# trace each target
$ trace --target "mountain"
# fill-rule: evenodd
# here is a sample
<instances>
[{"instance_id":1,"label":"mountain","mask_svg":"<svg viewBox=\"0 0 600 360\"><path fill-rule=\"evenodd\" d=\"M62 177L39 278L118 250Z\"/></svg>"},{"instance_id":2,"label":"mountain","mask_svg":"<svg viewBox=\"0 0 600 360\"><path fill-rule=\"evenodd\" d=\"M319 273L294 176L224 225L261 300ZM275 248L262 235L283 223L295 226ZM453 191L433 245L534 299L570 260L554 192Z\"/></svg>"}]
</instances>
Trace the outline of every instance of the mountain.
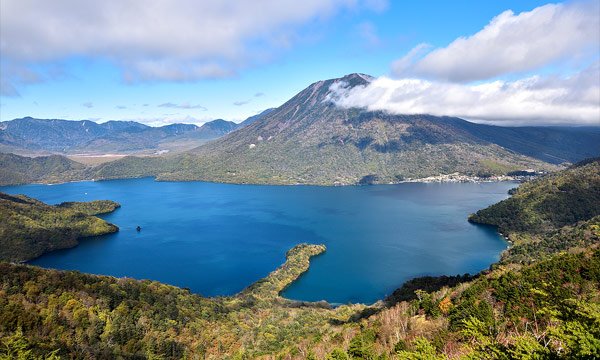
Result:
<instances>
[{"instance_id":1,"label":"mountain","mask_svg":"<svg viewBox=\"0 0 600 360\"><path fill-rule=\"evenodd\" d=\"M238 124L234 122L221 119L217 119L205 123L200 127L191 132L187 133L186 137L192 138L203 139L213 139L218 138L231 132L238 128Z\"/></svg>"},{"instance_id":2,"label":"mountain","mask_svg":"<svg viewBox=\"0 0 600 360\"><path fill-rule=\"evenodd\" d=\"M110 121L100 124L86 120L81 121L36 119L29 117L8 121L0 122L0 151L18 153L27 155L56 153L70 155L82 153L89 154L134 153L150 154L154 152L181 152L189 150L236 130L240 125L234 122L218 119L207 122L199 127L192 124L172 124L159 127L153 127L132 121ZM245 120L260 119L260 114Z\"/></svg>"},{"instance_id":3,"label":"mountain","mask_svg":"<svg viewBox=\"0 0 600 360\"><path fill-rule=\"evenodd\" d=\"M530 126L524 127L506 127L478 124L464 121L456 124L472 135L482 140L499 145L515 152L554 164L566 162L574 163L586 158L594 157L600 155L600 126L594 127L589 126L583 127L534 127Z\"/></svg>"},{"instance_id":4,"label":"mountain","mask_svg":"<svg viewBox=\"0 0 600 360\"><path fill-rule=\"evenodd\" d=\"M149 126L133 121L121 121L111 120L106 122L98 125L103 128L110 131L116 131L114 132L129 130L137 130L141 131L150 128ZM24 121L35 122L31 120L37 120L39 119L26 118L21 119L16 119L12 121L17 122L21 120L22 123ZM55 124L63 124L62 121L56 121ZM31 126L35 126L33 123Z\"/></svg>"},{"instance_id":5,"label":"mountain","mask_svg":"<svg viewBox=\"0 0 600 360\"><path fill-rule=\"evenodd\" d=\"M238 124L234 122L221 119L218 119L207 122L198 128L188 132L183 135L171 140L173 142L180 142L193 139L200 140L211 140L219 138L260 119L274 109L268 109L258 114L250 117ZM168 140L161 143L162 146L169 142ZM186 149L189 150L196 146Z\"/></svg>"},{"instance_id":6,"label":"mountain","mask_svg":"<svg viewBox=\"0 0 600 360\"><path fill-rule=\"evenodd\" d=\"M25 261L39 256L48 251L76 246L80 238L111 233L118 231L116 226L92 215L109 212L120 206L116 203L111 201L99 201L87 203L66 203L55 206L48 205L37 200L21 195L13 196L0 192L0 215L2 219L0 223L0 260L7 261Z\"/></svg>"},{"instance_id":7,"label":"mountain","mask_svg":"<svg viewBox=\"0 0 600 360\"><path fill-rule=\"evenodd\" d=\"M244 127L249 125L263 118L274 110L276 109L274 108L269 108L265 110L256 115L251 116L246 119L239 124L239 127Z\"/></svg>"},{"instance_id":8,"label":"mountain","mask_svg":"<svg viewBox=\"0 0 600 360\"><path fill-rule=\"evenodd\" d=\"M309 86L277 109L272 110L258 120L227 135L171 160L183 165L178 170L157 174L162 179L192 180L197 179L214 181L289 184L303 183L312 184L353 184L365 179L376 182L395 182L405 179L457 172L475 175L501 174L512 170L528 168L549 169L554 168L543 161L526 156L477 136L469 129L470 123L462 119L424 115L392 115L382 112L372 112L361 109L342 109L330 101L330 86L343 83L347 86L367 85L373 78L362 74L352 74L342 78L320 81Z\"/></svg>"},{"instance_id":9,"label":"mountain","mask_svg":"<svg viewBox=\"0 0 600 360\"><path fill-rule=\"evenodd\" d=\"M126 158L103 164L86 172L86 177L98 179L144 176L154 176L162 180L199 180L240 183L296 184L318 184L322 185L386 183L453 173L483 177L527 169L556 170L560 164L600 155L600 127L571 128L561 127L505 127L477 124L459 118L425 115L395 115L380 111L370 111L360 108L340 108L332 100L331 86L353 87L366 85L374 78L363 74L351 74L344 77L316 82L305 89L276 109L270 109L239 124L219 119L205 124L199 128L178 128L174 125L148 129L142 124L97 124L88 121L63 123L59 120L35 120L44 124L57 124L47 130L52 135L44 138L40 129L33 129L31 139L24 139L28 131L9 130L10 122L1 123L0 143L22 144L35 148L39 142L49 147L78 138L76 134L83 134L77 151L84 148L100 152L131 151L135 149L151 149L155 152L169 153L168 157ZM67 131L59 135L55 129L74 125L82 128L77 132ZM109 135L102 135L105 127L120 128ZM33 123L35 119L21 119L21 125Z\"/></svg>"},{"instance_id":10,"label":"mountain","mask_svg":"<svg viewBox=\"0 0 600 360\"><path fill-rule=\"evenodd\" d=\"M316 82L276 109L271 111L260 119L230 134L191 151L183 161L190 165L172 174L162 174L160 178L185 180L196 179L215 181L290 184L351 184L365 182L387 183L409 178L417 178L457 172L483 176L503 173L523 168L553 169L552 164L575 161L600 154L600 130L532 127L524 128L510 128L477 124L453 117L439 117L428 115L394 115L383 112L355 108L347 109L336 106L331 100L330 86L354 87L368 84L372 78L363 74L353 74L340 78Z\"/></svg>"},{"instance_id":11,"label":"mountain","mask_svg":"<svg viewBox=\"0 0 600 360\"><path fill-rule=\"evenodd\" d=\"M234 122L221 119L217 119L205 123L201 126L174 136L167 137L159 142L156 146L158 153L181 153L195 148L212 140L223 136L237 129L239 125Z\"/></svg>"},{"instance_id":12,"label":"mountain","mask_svg":"<svg viewBox=\"0 0 600 360\"><path fill-rule=\"evenodd\" d=\"M36 119L29 117L8 121L0 122L0 148L5 152L15 151L24 152L38 152L72 154L77 153L91 153L95 154L129 152L157 149L159 142L191 132L199 128L195 125L189 124L173 124L160 127L152 127L132 121L110 121L100 124L88 120L76 121L53 119Z\"/></svg>"}]
</instances>

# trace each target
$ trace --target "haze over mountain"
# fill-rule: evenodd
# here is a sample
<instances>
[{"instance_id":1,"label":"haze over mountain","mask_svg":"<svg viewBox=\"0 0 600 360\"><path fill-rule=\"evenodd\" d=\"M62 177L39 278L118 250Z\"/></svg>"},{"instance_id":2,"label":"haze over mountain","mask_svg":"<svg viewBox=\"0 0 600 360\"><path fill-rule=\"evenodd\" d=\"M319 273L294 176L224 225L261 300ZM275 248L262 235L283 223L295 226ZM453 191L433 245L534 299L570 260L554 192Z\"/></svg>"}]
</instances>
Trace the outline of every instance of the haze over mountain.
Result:
<instances>
[{"instance_id":1,"label":"haze over mountain","mask_svg":"<svg viewBox=\"0 0 600 360\"><path fill-rule=\"evenodd\" d=\"M240 126L234 122L220 119L207 122L199 127L192 124L172 124L159 127L153 127L133 121L110 121L100 124L87 120L76 121L55 119L36 119L29 117L0 122L0 151L29 154L33 152L71 154L83 153L90 154L123 153L135 153L150 150L170 150L183 147L182 141L186 140L187 150L208 141L224 135L236 129Z\"/></svg>"}]
</instances>

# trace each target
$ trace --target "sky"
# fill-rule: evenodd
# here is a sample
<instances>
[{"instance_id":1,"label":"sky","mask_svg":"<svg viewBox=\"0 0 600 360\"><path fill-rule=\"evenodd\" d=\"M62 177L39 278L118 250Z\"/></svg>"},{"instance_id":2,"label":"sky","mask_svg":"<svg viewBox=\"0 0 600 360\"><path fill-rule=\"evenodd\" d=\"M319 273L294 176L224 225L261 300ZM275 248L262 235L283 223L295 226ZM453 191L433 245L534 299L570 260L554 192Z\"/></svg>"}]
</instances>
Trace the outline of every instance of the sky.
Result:
<instances>
[{"instance_id":1,"label":"sky","mask_svg":"<svg viewBox=\"0 0 600 360\"><path fill-rule=\"evenodd\" d=\"M1 0L0 5L0 122L22 117L104 120L132 120L156 126L179 122L200 124L219 118L238 122L267 108L279 106L311 83L357 72L375 76L371 85L350 89L340 82L332 88L331 101L342 107L361 107L401 114L427 114L457 116L476 122L505 125L600 125L600 0L554 2L518 0L485 1L287 0L147 0L143 1L125 0Z\"/></svg>"}]
</instances>

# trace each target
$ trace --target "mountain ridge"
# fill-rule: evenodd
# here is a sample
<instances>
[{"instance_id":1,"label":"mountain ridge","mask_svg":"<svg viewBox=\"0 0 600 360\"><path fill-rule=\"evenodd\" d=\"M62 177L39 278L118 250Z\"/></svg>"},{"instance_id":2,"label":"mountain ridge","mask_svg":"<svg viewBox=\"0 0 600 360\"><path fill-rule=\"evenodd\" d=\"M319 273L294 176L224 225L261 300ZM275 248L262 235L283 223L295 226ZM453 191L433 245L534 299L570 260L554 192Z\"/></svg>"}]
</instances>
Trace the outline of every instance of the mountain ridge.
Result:
<instances>
[{"instance_id":1,"label":"mountain ridge","mask_svg":"<svg viewBox=\"0 0 600 360\"><path fill-rule=\"evenodd\" d=\"M365 86L372 78L363 74L350 74L341 78L318 81L310 85L289 100L254 123L197 148L184 155L187 168L160 176L163 180L199 180L235 182L290 184L300 183L329 185L359 183L365 176L374 176L378 182L395 182L407 178L416 178L455 172L477 175L497 174L521 168L553 169L552 165L475 136L468 128L472 124L462 119L424 115L394 115L354 108L348 109L337 107L331 100L331 86Z\"/></svg>"},{"instance_id":2,"label":"mountain ridge","mask_svg":"<svg viewBox=\"0 0 600 360\"><path fill-rule=\"evenodd\" d=\"M219 119L187 132L174 139L161 140L155 148L179 148L180 150L161 157L129 157L88 168L81 172L83 178L102 179L153 176L160 180L184 181L195 180L235 183L337 185L377 183L394 183L408 179L415 179L454 173L484 178L526 169L552 171L565 164L600 155L600 128L522 127L503 127L473 123L456 117L441 117L429 115L398 115L358 108L339 108L332 99L332 88L341 86L346 87L366 86L373 78L367 75L354 73L338 78L314 82L277 108L267 110L238 124ZM207 142L202 132L208 132L220 136ZM101 138L94 143L98 148L104 145ZM112 127L125 127L129 124L113 123ZM81 126L94 126L85 121ZM43 181L43 177L33 176L38 181Z\"/></svg>"},{"instance_id":3,"label":"mountain ridge","mask_svg":"<svg viewBox=\"0 0 600 360\"><path fill-rule=\"evenodd\" d=\"M8 121L0 122L0 150L7 152L18 152L26 154L38 152L50 154L55 153L68 155L78 153L133 153L166 148L171 142L182 140L203 140L196 142L196 146L213 139L217 138L237 129L240 125L234 122L221 119L209 121L200 126L193 124L177 123L154 127L133 121L110 120L102 123L98 123L88 120L38 119L30 117L24 117Z\"/></svg>"}]
</instances>

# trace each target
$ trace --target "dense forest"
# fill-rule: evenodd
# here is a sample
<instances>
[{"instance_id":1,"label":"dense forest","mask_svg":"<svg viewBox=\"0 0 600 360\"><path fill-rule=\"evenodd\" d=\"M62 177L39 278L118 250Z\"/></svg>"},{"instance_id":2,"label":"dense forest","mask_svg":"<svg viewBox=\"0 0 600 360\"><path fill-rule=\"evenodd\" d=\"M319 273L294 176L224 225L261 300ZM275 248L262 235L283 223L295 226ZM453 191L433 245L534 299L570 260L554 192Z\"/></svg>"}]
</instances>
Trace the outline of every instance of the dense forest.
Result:
<instances>
[{"instance_id":1,"label":"dense forest","mask_svg":"<svg viewBox=\"0 0 600 360\"><path fill-rule=\"evenodd\" d=\"M75 202L65 203L54 206L48 205L34 199L21 195L13 196L0 192L0 260L19 262L29 260L49 251L77 246L79 238L102 235L118 231L118 227L94 216L99 214L113 211L121 205L112 201L96 201L87 203Z\"/></svg>"},{"instance_id":2,"label":"dense forest","mask_svg":"<svg viewBox=\"0 0 600 360\"><path fill-rule=\"evenodd\" d=\"M472 214L469 221L497 226L501 232L507 236L514 245L503 257L503 262L523 262L534 261L544 255L575 247L582 248L600 242L600 158L586 160L568 169L524 184L512 191L512 197Z\"/></svg>"},{"instance_id":3,"label":"dense forest","mask_svg":"<svg viewBox=\"0 0 600 360\"><path fill-rule=\"evenodd\" d=\"M192 294L187 290L154 282L42 269L26 265L0 263L0 339L0 357L30 359L38 358L221 359L481 359L594 359L600 357L600 258L599 163L595 160L524 184L507 200L475 214L470 220L498 226L514 243L498 264L480 274L414 279L386 299L370 306L358 304L333 307L326 303L307 303L288 300L278 296L281 291L309 267L309 258L325 251L324 246L300 245L288 252L286 263L265 278L235 296L207 298Z\"/></svg>"},{"instance_id":4,"label":"dense forest","mask_svg":"<svg viewBox=\"0 0 600 360\"><path fill-rule=\"evenodd\" d=\"M86 168L86 166L60 155L56 155L37 157L33 158L4 153L0 153L0 181L0 185L21 184L40 182L44 182L48 183L69 181L78 179L82 179L82 175Z\"/></svg>"}]
</instances>

